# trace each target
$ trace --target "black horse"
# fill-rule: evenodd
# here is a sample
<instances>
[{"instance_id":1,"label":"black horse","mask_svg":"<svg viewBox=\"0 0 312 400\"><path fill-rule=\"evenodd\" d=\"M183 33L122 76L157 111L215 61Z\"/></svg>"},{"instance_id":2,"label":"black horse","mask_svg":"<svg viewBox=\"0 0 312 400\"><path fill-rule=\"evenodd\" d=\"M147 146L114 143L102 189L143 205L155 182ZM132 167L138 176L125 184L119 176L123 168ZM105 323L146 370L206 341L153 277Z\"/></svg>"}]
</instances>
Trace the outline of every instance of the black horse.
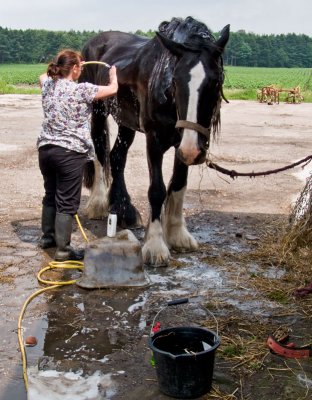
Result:
<instances>
[{"instance_id":1,"label":"black horse","mask_svg":"<svg viewBox=\"0 0 312 400\"><path fill-rule=\"evenodd\" d=\"M144 262L155 266L166 265L170 257L170 248L188 250L194 250L198 246L196 241L187 230L183 214L183 202L187 184L188 166L205 162L211 134L217 132L220 122L220 109L224 76L222 60L222 53L229 38L229 24L222 30L219 39L215 39L205 24L190 17L183 19L174 18L169 22L162 22L155 37L151 39L131 34L113 31L101 33L87 43L82 52L85 61L94 60L101 61L117 67L119 89L116 97L97 102L93 108L91 133L95 146L98 161L93 169L93 180L87 175L86 182L87 187L92 188L88 206L88 213L91 218L103 217L105 211L114 211L117 215L118 225L122 227L134 227L141 223L140 214L131 203L124 179L124 172L128 150L134 140L135 132L139 131L146 134L147 153L150 181L148 196L151 210L149 222L142 251ZM162 169L163 155L172 146L176 147L172 177L167 190L163 182ZM87 65L80 80L100 84L105 84L102 65ZM109 141L107 118L110 113L118 124L118 135L111 151Z\"/></svg>"}]
</instances>

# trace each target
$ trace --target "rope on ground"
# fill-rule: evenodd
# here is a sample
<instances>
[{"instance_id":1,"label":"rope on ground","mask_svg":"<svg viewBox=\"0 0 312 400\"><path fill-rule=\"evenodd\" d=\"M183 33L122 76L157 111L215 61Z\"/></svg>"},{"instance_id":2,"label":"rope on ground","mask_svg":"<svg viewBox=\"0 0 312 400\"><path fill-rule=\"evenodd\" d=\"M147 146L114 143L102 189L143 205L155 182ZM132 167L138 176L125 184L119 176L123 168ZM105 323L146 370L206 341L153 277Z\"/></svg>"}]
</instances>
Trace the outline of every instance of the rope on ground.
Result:
<instances>
[{"instance_id":1,"label":"rope on ground","mask_svg":"<svg viewBox=\"0 0 312 400\"><path fill-rule=\"evenodd\" d=\"M307 164L311 162L312 158L312 154L298 161L280 168L265 171L257 172L251 171L253 172L245 172L247 173L238 172L234 170L229 170L223 167L219 166L219 165L208 160L206 160L206 164L208 168L214 169L219 172L227 175L234 179L240 176L250 177L251 178L259 176L264 176L273 174L281 172L290 169L294 168L302 164L304 164L302 168L306 166Z\"/></svg>"}]
</instances>

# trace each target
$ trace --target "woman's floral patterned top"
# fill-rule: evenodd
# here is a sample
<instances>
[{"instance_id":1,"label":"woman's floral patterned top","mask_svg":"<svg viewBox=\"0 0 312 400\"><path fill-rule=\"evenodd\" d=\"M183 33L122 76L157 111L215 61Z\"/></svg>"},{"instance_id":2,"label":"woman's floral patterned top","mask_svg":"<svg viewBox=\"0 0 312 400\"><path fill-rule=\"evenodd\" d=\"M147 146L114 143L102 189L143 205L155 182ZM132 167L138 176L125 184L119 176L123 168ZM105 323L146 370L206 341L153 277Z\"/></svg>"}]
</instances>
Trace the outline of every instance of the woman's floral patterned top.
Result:
<instances>
[{"instance_id":1,"label":"woman's floral patterned top","mask_svg":"<svg viewBox=\"0 0 312 400\"><path fill-rule=\"evenodd\" d=\"M59 79L55 80L48 78L43 81L42 88L42 104L44 117L41 131L37 141L37 148L50 144L59 146L80 153L87 153L89 159L94 159L94 148L90 133L90 124L92 108L92 102L98 90L98 86L88 83L79 83L66 79Z\"/></svg>"}]
</instances>

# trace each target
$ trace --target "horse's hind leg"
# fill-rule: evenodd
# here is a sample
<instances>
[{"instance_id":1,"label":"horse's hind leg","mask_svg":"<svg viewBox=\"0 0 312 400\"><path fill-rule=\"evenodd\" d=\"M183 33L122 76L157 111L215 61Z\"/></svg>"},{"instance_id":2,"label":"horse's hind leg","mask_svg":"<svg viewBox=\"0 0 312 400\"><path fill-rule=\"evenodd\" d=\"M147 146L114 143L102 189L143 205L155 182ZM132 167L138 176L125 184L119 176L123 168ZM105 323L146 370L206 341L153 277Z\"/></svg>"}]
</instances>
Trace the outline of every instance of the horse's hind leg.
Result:
<instances>
[{"instance_id":1,"label":"horse's hind leg","mask_svg":"<svg viewBox=\"0 0 312 400\"><path fill-rule=\"evenodd\" d=\"M108 185L104 176L103 167L96 156L94 162L94 172L93 183L90 189L90 195L87 202L86 207L86 212L89 219L103 219L108 213Z\"/></svg>"},{"instance_id":2,"label":"horse's hind leg","mask_svg":"<svg viewBox=\"0 0 312 400\"><path fill-rule=\"evenodd\" d=\"M162 219L162 223L166 240L169 247L179 251L183 250L190 251L197 249L198 245L196 241L187 229L183 213L183 205L187 184L188 166L181 162L175 157L173 174L168 189Z\"/></svg>"},{"instance_id":3,"label":"horse's hind leg","mask_svg":"<svg viewBox=\"0 0 312 400\"><path fill-rule=\"evenodd\" d=\"M108 207L108 191L110 183L110 172L109 157L110 147L109 134L107 122L107 117L104 103L102 101L94 102L93 108L91 130L91 134L95 149L96 156L94 162L94 169L89 171L87 177L85 176L86 187L90 189L90 195L86 207L86 211L89 218L94 219L101 219L107 215Z\"/></svg>"},{"instance_id":4,"label":"horse's hind leg","mask_svg":"<svg viewBox=\"0 0 312 400\"><path fill-rule=\"evenodd\" d=\"M110 154L110 158L112 181L109 197L109 210L117 214L117 219L118 225L124 228L134 228L142 225L141 217L138 211L131 203L131 199L128 193L125 182L124 173L128 151L135 137L135 131L124 126L119 126L117 138Z\"/></svg>"}]
</instances>

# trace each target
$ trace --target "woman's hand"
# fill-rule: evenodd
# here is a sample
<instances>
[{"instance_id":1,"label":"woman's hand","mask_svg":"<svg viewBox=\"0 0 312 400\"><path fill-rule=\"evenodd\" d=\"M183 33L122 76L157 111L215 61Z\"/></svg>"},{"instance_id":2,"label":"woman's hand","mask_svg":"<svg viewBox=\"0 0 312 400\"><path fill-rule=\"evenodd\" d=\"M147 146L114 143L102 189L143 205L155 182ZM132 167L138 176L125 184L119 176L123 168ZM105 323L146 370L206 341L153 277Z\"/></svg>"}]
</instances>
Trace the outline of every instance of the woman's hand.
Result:
<instances>
[{"instance_id":1,"label":"woman's hand","mask_svg":"<svg viewBox=\"0 0 312 400\"><path fill-rule=\"evenodd\" d=\"M109 84L106 86L99 86L99 90L97 94L95 95L94 100L98 100L99 99L116 95L118 88L117 71L115 66L111 66L110 70L109 71Z\"/></svg>"},{"instance_id":2,"label":"woman's hand","mask_svg":"<svg viewBox=\"0 0 312 400\"><path fill-rule=\"evenodd\" d=\"M109 83L112 84L118 84L117 75L117 71L116 66L112 65L109 71Z\"/></svg>"}]
</instances>

